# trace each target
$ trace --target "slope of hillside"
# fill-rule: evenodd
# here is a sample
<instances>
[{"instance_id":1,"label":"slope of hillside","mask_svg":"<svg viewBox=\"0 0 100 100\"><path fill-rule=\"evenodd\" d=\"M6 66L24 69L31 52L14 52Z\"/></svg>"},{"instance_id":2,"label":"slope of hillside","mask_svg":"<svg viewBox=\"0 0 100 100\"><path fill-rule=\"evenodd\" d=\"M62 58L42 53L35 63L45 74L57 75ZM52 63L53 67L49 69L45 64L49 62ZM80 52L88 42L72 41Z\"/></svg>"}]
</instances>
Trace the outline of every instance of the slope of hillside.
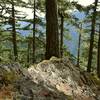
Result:
<instances>
[{"instance_id":1,"label":"slope of hillside","mask_svg":"<svg viewBox=\"0 0 100 100\"><path fill-rule=\"evenodd\" d=\"M26 69L21 68L19 64L0 64L0 100L41 100L100 100L100 80L94 80L93 75L89 74L86 72L81 71L80 69L74 66L68 58L58 59L54 57L53 57L49 60L45 60L40 63L36 65L32 65L28 70ZM98 84L95 83L99 82L98 83Z\"/></svg>"}]
</instances>

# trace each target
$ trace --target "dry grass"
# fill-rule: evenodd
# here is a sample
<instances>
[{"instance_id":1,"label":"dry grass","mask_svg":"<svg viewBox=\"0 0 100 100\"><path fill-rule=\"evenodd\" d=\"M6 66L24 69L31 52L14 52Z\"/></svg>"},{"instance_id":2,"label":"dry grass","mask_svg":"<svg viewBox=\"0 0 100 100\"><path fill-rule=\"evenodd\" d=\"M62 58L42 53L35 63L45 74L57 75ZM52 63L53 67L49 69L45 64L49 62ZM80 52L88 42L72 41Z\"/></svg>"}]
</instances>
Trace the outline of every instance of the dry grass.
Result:
<instances>
[{"instance_id":1,"label":"dry grass","mask_svg":"<svg viewBox=\"0 0 100 100\"><path fill-rule=\"evenodd\" d=\"M12 93L13 86L9 85L7 86L3 86L0 90L0 100L13 100L13 91Z\"/></svg>"}]
</instances>

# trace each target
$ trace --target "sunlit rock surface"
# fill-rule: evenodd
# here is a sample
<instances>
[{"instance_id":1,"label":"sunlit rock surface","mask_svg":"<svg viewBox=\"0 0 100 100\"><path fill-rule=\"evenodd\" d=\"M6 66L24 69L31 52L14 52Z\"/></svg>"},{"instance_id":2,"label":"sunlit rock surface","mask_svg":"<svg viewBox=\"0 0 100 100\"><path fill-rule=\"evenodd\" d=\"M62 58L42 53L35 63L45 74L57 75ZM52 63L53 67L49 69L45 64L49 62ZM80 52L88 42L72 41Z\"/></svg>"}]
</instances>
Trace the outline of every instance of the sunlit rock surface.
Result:
<instances>
[{"instance_id":1,"label":"sunlit rock surface","mask_svg":"<svg viewBox=\"0 0 100 100\"><path fill-rule=\"evenodd\" d=\"M60 92L56 90L51 90L47 87L43 86L43 84L36 84L32 79L32 78L26 69L22 69L20 65L18 64L0 64L0 100L66 100L67 96Z\"/></svg>"},{"instance_id":2,"label":"sunlit rock surface","mask_svg":"<svg viewBox=\"0 0 100 100\"><path fill-rule=\"evenodd\" d=\"M68 58L59 59L54 57L53 57L49 60L45 60L40 63L36 65L31 65L31 67L27 70L28 69L23 69L18 63L10 64L0 64L0 100L100 100L100 86L95 83L95 80L91 78L91 75L86 72L82 72L79 68L75 67ZM99 85L99 80L98 83Z\"/></svg>"},{"instance_id":3,"label":"sunlit rock surface","mask_svg":"<svg viewBox=\"0 0 100 100\"><path fill-rule=\"evenodd\" d=\"M50 89L51 90L55 89L60 92L63 93L68 96L71 97L72 100L94 100L98 98L97 96L91 88L90 86L92 86L92 88L96 90L97 88L96 84L90 79L89 80L90 75L86 72L82 72L80 69L73 65L69 59L68 58L58 59L54 57L53 57L49 60L44 60L44 61L40 63L35 66L31 66L28 70L28 71L31 76L33 81L37 84L41 84L46 87Z\"/></svg>"}]
</instances>

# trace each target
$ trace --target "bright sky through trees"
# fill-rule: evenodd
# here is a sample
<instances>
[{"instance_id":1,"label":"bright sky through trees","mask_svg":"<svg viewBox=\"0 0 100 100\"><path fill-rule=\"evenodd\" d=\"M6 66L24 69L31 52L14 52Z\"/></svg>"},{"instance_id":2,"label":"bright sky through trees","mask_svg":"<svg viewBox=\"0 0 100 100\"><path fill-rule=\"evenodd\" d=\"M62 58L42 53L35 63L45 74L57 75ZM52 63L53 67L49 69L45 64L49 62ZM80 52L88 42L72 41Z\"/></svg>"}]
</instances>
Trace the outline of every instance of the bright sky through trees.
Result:
<instances>
[{"instance_id":1,"label":"bright sky through trees","mask_svg":"<svg viewBox=\"0 0 100 100\"><path fill-rule=\"evenodd\" d=\"M83 5L86 6L94 2L94 0L71 0L74 1L78 1L80 5L81 4Z\"/></svg>"},{"instance_id":2,"label":"bright sky through trees","mask_svg":"<svg viewBox=\"0 0 100 100\"><path fill-rule=\"evenodd\" d=\"M73 1L78 1L80 5L81 4L83 5L86 6L93 3L95 1L93 0L70 0ZM23 12L27 12L25 13L29 16L26 18L33 18L32 11L31 9L27 9L26 11L26 8L20 8L18 9L22 9ZM40 13L42 14L38 13L39 14L41 15L39 16L43 16L44 18L44 14L42 13ZM28 2L28 0L24 0L22 1ZM99 1L100 1L100 0L99 0Z\"/></svg>"}]
</instances>

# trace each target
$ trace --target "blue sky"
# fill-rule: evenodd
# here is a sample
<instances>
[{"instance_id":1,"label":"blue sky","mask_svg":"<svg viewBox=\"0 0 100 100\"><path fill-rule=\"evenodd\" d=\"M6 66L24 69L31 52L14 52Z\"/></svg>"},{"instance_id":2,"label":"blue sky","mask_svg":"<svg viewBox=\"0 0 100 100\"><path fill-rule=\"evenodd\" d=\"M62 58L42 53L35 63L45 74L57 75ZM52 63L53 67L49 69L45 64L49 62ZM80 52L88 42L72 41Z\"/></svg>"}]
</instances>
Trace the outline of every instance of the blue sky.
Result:
<instances>
[{"instance_id":1,"label":"blue sky","mask_svg":"<svg viewBox=\"0 0 100 100\"><path fill-rule=\"evenodd\" d=\"M71 53L72 54L75 56L77 56L77 50L78 44L77 46L78 42L78 33L76 31L78 30L74 29L76 28L71 26L69 27L66 26L67 29L68 27L71 34L72 40L68 41L67 40L65 41L64 42L66 46L67 46ZM81 13L77 11L76 11L72 14L74 15L81 20L84 19L85 15L82 11ZM23 36L27 36L29 34L33 32L30 30L24 30L26 31L21 30L17 30L17 32L20 32ZM21 23L20 27L24 27L28 25L30 23L24 22L19 22L20 25ZM43 28L38 26L38 29L43 30L45 30ZM7 24L6 28L9 27Z\"/></svg>"},{"instance_id":2,"label":"blue sky","mask_svg":"<svg viewBox=\"0 0 100 100\"><path fill-rule=\"evenodd\" d=\"M69 29L71 34L72 40L70 41L65 41L65 45L67 46L71 53L72 54L75 56L77 56L77 52L78 42L79 33L78 35L77 30L75 27L71 27L71 25ZM85 16L84 12L80 12L76 11L72 14L74 15L81 20L82 20L86 17Z\"/></svg>"}]
</instances>

